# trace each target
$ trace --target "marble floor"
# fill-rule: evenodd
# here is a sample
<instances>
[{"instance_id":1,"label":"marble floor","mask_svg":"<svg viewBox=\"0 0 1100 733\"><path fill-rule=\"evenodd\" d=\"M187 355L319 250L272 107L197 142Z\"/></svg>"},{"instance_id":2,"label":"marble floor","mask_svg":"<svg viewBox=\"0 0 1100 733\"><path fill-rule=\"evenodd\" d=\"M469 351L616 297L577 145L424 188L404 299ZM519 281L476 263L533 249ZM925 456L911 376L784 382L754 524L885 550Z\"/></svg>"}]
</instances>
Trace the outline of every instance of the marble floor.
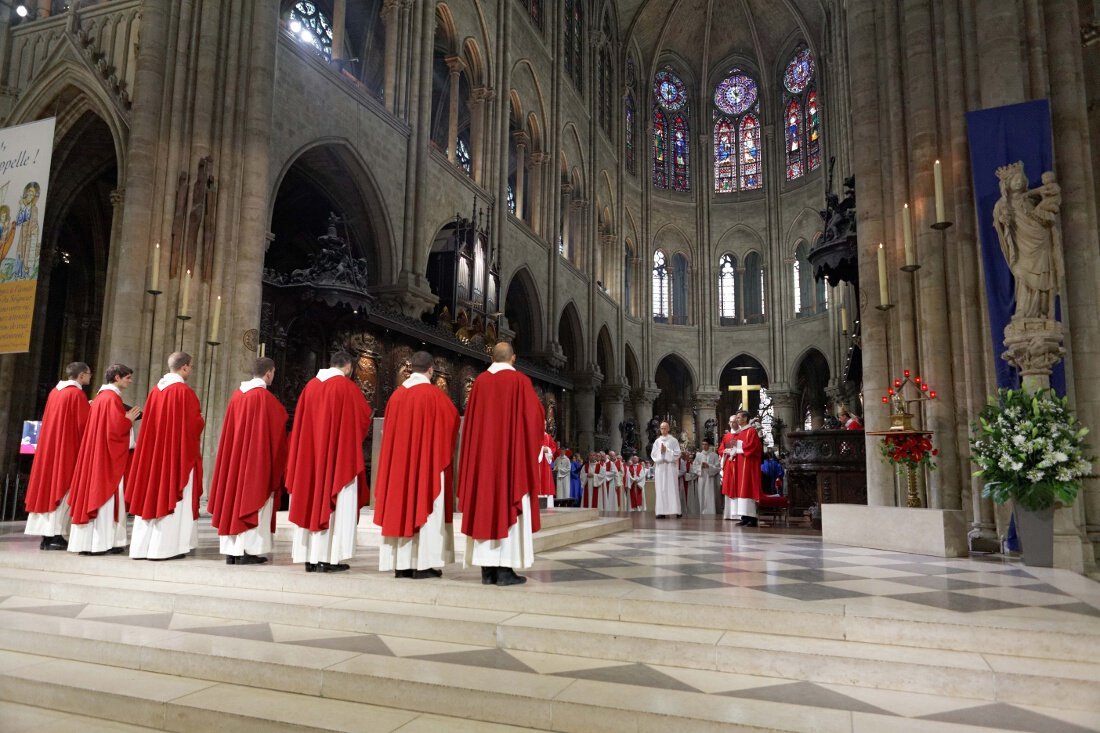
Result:
<instances>
[{"instance_id":1,"label":"marble floor","mask_svg":"<svg viewBox=\"0 0 1100 733\"><path fill-rule=\"evenodd\" d=\"M130 632L146 644L206 650L212 637L241 645L242 655L266 655L356 666L368 673L485 676L487 689L500 676L555 701L590 693L592 706L661 711L674 704L700 709L714 723L733 710L781 730L1023 731L1029 733L1100 732L1100 584L1064 571L1030 568L998 556L946 559L823 544L814 532L741 528L714 518L659 520L635 515L632 530L541 553L525 586L502 589L480 587L478 571L449 566L442 580L398 580L376 572L377 550L364 547L348 573L318 578L289 563L287 546L278 542L271 565L227 568L216 551L216 538L206 530L193 557L169 563L134 562L124 557L81 558L64 553L42 553L12 525L0 530L0 627L8 630L0 649L26 654L13 635L41 630L61 637L113 642ZM505 716L495 721L555 730L611 730L597 718L570 723L568 716L514 721ZM35 712L4 696L1 684L0 731L8 721L32 719ZM371 622L341 622L337 613L351 608L379 614ZM250 605L266 602L277 614Z\"/></svg>"}]
</instances>

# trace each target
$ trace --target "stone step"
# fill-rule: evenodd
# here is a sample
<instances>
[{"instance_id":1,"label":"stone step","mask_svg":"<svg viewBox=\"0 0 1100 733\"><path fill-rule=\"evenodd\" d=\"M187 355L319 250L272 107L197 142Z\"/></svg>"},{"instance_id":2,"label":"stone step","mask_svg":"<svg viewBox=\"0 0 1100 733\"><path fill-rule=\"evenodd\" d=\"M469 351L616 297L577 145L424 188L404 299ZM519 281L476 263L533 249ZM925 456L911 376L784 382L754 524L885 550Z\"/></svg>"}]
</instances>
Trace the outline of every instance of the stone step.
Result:
<instances>
[{"instance_id":1,"label":"stone step","mask_svg":"<svg viewBox=\"0 0 1100 733\"><path fill-rule=\"evenodd\" d=\"M487 731L551 730L570 733L644 731L815 731L837 733L890 730L948 733L992 733L992 728L921 721L872 712L852 711L668 689L655 696L653 688L588 679L311 648L297 648L292 656L268 642L224 638L208 645L170 636L175 632L147 629L140 644L116 632L114 641L98 644L110 658L90 663L76 659L80 647L58 649L59 656L0 651L0 701L32 701L45 708L85 714L159 730L308 731ZM71 635L78 619L49 619L67 625Z\"/></svg>"},{"instance_id":2,"label":"stone step","mask_svg":"<svg viewBox=\"0 0 1100 733\"><path fill-rule=\"evenodd\" d=\"M581 624L605 621L791 638L811 642L830 640L1081 662L1100 660L1100 625L1088 618L1053 621L1035 618L985 615L979 618L920 608L851 609L841 605L814 606L780 599L731 605L726 597L719 603L663 597L641 590L621 597L586 594L583 589L556 586L531 593L531 585L521 589L485 588L475 581L476 571L449 570L441 581L396 581L387 574L356 570L335 576L303 573L297 566L267 566L243 569L200 558L170 563L136 563L123 558L89 558L60 553L8 553L0 557L0 578L10 593L69 602L101 602L107 592L117 605L160 611L166 610L315 626L342 622L339 615L350 598L399 623L418 627L417 617L439 619L439 633L451 633L448 625L476 623L495 624L520 613L545 617L542 627L549 629L560 619Z\"/></svg>"},{"instance_id":3,"label":"stone step","mask_svg":"<svg viewBox=\"0 0 1100 733\"><path fill-rule=\"evenodd\" d=\"M534 535L534 550L540 552L632 529L633 521L629 515L602 514L596 509L566 508L540 511L541 530ZM373 522L373 510L366 508L361 511L356 534L356 546L362 548L377 548L381 543L380 527ZM291 542L294 529L288 518L288 512L277 512L276 542ZM456 513L453 518L456 551L460 556L465 550L465 537L460 530L462 517L461 513Z\"/></svg>"},{"instance_id":4,"label":"stone step","mask_svg":"<svg viewBox=\"0 0 1100 733\"><path fill-rule=\"evenodd\" d=\"M531 733L535 729L382 706L258 688L194 678L26 654L0 653L0 701L32 701L42 708L79 714L71 730L97 731L96 718L137 726L126 731L156 730L189 732L200 730L231 731L235 733L312 733L324 731L356 732L365 730L400 733L433 733L444 730L459 733Z\"/></svg>"},{"instance_id":5,"label":"stone step","mask_svg":"<svg viewBox=\"0 0 1100 733\"><path fill-rule=\"evenodd\" d=\"M995 701L1005 688L1027 687L1018 699L1029 704L1050 704L1054 699L1070 707L1084 703L1100 713L1100 698L1087 692L1100 681L1100 666L1093 661L1067 661L1056 658L1024 658L1012 649L1004 654L925 649L893 645L707 628L579 618L355 598L338 599L301 594L196 586L180 591L155 582L132 581L121 584L73 584L25 577L32 571L24 571L23 577L4 584L19 596L48 598L78 612L86 603L159 613L176 613L221 618L238 622L275 623L310 629L378 635L635 663L937 695L957 695ZM63 624L51 639L43 626L68 621L0 608L0 648L28 652L49 648L53 654L80 647ZM73 622L81 634L91 634L92 647L84 659L97 662L102 651L97 627ZM41 594L30 593L36 582Z\"/></svg>"}]
</instances>

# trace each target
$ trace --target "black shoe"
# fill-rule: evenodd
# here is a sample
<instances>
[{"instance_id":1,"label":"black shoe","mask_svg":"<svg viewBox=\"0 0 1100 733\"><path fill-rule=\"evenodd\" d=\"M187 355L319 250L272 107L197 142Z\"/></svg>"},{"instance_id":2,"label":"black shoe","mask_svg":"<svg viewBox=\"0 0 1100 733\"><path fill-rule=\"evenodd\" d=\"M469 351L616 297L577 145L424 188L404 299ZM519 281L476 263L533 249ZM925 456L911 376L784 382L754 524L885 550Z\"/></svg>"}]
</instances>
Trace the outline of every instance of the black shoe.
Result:
<instances>
[{"instance_id":1,"label":"black shoe","mask_svg":"<svg viewBox=\"0 0 1100 733\"><path fill-rule=\"evenodd\" d=\"M147 558L148 560L157 562L164 561L168 561L182 559L188 555L186 553L182 553L171 557L165 558Z\"/></svg>"},{"instance_id":2,"label":"black shoe","mask_svg":"<svg viewBox=\"0 0 1100 733\"><path fill-rule=\"evenodd\" d=\"M482 580L482 584L489 585L493 585L497 583L498 573L498 567L481 567Z\"/></svg>"},{"instance_id":3,"label":"black shoe","mask_svg":"<svg viewBox=\"0 0 1100 733\"><path fill-rule=\"evenodd\" d=\"M235 558L235 565L263 564L269 561L266 556L258 555L250 555L246 553L243 555Z\"/></svg>"},{"instance_id":4,"label":"black shoe","mask_svg":"<svg viewBox=\"0 0 1100 733\"><path fill-rule=\"evenodd\" d=\"M655 515L656 520L657 519L662 519L666 518L667 515L662 515L659 514Z\"/></svg>"},{"instance_id":5,"label":"black shoe","mask_svg":"<svg viewBox=\"0 0 1100 733\"><path fill-rule=\"evenodd\" d=\"M684 514L677 514L676 517L678 519L682 519L683 515Z\"/></svg>"},{"instance_id":6,"label":"black shoe","mask_svg":"<svg viewBox=\"0 0 1100 733\"><path fill-rule=\"evenodd\" d=\"M309 563L305 563L305 568L306 572L319 572L319 563Z\"/></svg>"},{"instance_id":7,"label":"black shoe","mask_svg":"<svg viewBox=\"0 0 1100 733\"><path fill-rule=\"evenodd\" d=\"M40 549L55 551L67 550L68 543L62 536L58 535L53 537L43 538L43 541L40 545Z\"/></svg>"},{"instance_id":8,"label":"black shoe","mask_svg":"<svg viewBox=\"0 0 1100 733\"><path fill-rule=\"evenodd\" d=\"M516 585L526 583L527 577L517 575L512 568L504 567L497 568L497 576L496 585L501 586Z\"/></svg>"},{"instance_id":9,"label":"black shoe","mask_svg":"<svg viewBox=\"0 0 1100 733\"><path fill-rule=\"evenodd\" d=\"M230 555L226 555L226 565L235 565L237 562L237 557Z\"/></svg>"},{"instance_id":10,"label":"black shoe","mask_svg":"<svg viewBox=\"0 0 1100 733\"><path fill-rule=\"evenodd\" d=\"M350 565L343 563L331 564L333 563L317 563L317 571L325 573L333 573L346 571L350 569Z\"/></svg>"},{"instance_id":11,"label":"black shoe","mask_svg":"<svg viewBox=\"0 0 1100 733\"><path fill-rule=\"evenodd\" d=\"M41 550L45 550L49 549L47 546L51 538L44 536L41 539L39 549Z\"/></svg>"},{"instance_id":12,"label":"black shoe","mask_svg":"<svg viewBox=\"0 0 1100 733\"><path fill-rule=\"evenodd\" d=\"M751 527L758 527L758 519L755 517L748 517L746 522L744 526Z\"/></svg>"},{"instance_id":13,"label":"black shoe","mask_svg":"<svg viewBox=\"0 0 1100 733\"><path fill-rule=\"evenodd\" d=\"M411 577L415 579L438 578L442 576L442 571L434 568L429 568L427 569L414 571Z\"/></svg>"},{"instance_id":14,"label":"black shoe","mask_svg":"<svg viewBox=\"0 0 1100 733\"><path fill-rule=\"evenodd\" d=\"M107 551L101 551L97 552L89 551L81 551L78 555L85 556L103 556L107 554Z\"/></svg>"},{"instance_id":15,"label":"black shoe","mask_svg":"<svg viewBox=\"0 0 1100 733\"><path fill-rule=\"evenodd\" d=\"M404 569L402 570L395 570L394 572L395 578L410 578L414 577L414 569Z\"/></svg>"},{"instance_id":16,"label":"black shoe","mask_svg":"<svg viewBox=\"0 0 1100 733\"><path fill-rule=\"evenodd\" d=\"M127 550L127 547L114 547L108 550L107 549L107 554L114 555L124 554Z\"/></svg>"},{"instance_id":17,"label":"black shoe","mask_svg":"<svg viewBox=\"0 0 1100 733\"><path fill-rule=\"evenodd\" d=\"M742 516L739 521L738 521L736 526L745 526L748 524L749 518L745 516Z\"/></svg>"}]
</instances>

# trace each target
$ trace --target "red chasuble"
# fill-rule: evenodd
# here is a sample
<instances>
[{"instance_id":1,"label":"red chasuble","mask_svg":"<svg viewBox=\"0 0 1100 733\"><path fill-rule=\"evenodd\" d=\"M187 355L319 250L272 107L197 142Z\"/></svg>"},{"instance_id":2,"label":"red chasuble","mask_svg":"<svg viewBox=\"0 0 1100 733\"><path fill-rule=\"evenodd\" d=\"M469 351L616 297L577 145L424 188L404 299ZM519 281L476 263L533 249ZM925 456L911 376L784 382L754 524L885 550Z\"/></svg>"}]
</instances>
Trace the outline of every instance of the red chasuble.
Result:
<instances>
[{"instance_id":1,"label":"red chasuble","mask_svg":"<svg viewBox=\"0 0 1100 733\"><path fill-rule=\"evenodd\" d=\"M531 525L533 533L540 529L537 498L541 480L538 461L544 434L544 410L528 377L512 369L503 369L495 373L485 371L474 381L465 415L459 465L458 497L462 518L462 532L474 540L494 540L506 537L510 526L516 523L524 495L530 496Z\"/></svg>"},{"instance_id":2,"label":"red chasuble","mask_svg":"<svg viewBox=\"0 0 1100 733\"><path fill-rule=\"evenodd\" d=\"M718 452L721 457L722 468L721 487L723 496L733 499L737 498L737 488L736 469L737 457L730 458L724 451L734 449L738 438L736 434L728 432L723 438L719 446Z\"/></svg>"},{"instance_id":3,"label":"red chasuble","mask_svg":"<svg viewBox=\"0 0 1100 733\"><path fill-rule=\"evenodd\" d=\"M202 465L200 453L200 436L205 424L198 399L193 390L182 381L170 383L162 389L158 385L150 391L143 409L143 425L139 432L135 450L125 482L125 501L129 512L148 521L171 515L182 498L190 473L194 471L191 508L196 520L202 491Z\"/></svg>"},{"instance_id":4,"label":"red chasuble","mask_svg":"<svg viewBox=\"0 0 1100 733\"><path fill-rule=\"evenodd\" d=\"M340 491L353 481L358 481L358 509L369 503L369 488L366 477L363 444L370 427L371 408L356 383L340 374L323 381L315 377L309 381L299 397L289 442L285 485L291 497L289 520L299 527L313 532L326 531Z\"/></svg>"},{"instance_id":5,"label":"red chasuble","mask_svg":"<svg viewBox=\"0 0 1100 733\"><path fill-rule=\"evenodd\" d=\"M115 390L103 388L92 402L89 420L78 457L68 501L72 509L72 523L79 525L87 524L96 518L100 508L116 494L129 462L130 456L129 448L132 423L126 416L126 410L121 397ZM116 502L114 520L118 521L118 502Z\"/></svg>"},{"instance_id":6,"label":"red chasuble","mask_svg":"<svg viewBox=\"0 0 1100 733\"><path fill-rule=\"evenodd\" d=\"M441 489L440 474L444 475L445 495L443 503L445 523L451 523L453 516L453 456L459 425L458 411L445 393L436 386L425 382L409 387L399 387L390 398L386 406L378 470L375 480L374 522L382 528L382 535L386 537L412 537L426 522Z\"/></svg>"},{"instance_id":7,"label":"red chasuble","mask_svg":"<svg viewBox=\"0 0 1100 733\"><path fill-rule=\"evenodd\" d=\"M549 434L544 432L542 444L543 448L539 465L540 473L542 477L539 495L547 495L552 496L556 494L556 485L553 474L552 465L555 457L558 451L558 446L556 442Z\"/></svg>"},{"instance_id":8,"label":"red chasuble","mask_svg":"<svg viewBox=\"0 0 1100 733\"><path fill-rule=\"evenodd\" d=\"M736 498L760 501L762 496L761 481L762 443L755 428L747 427L734 435L734 440L741 440L743 452L737 456L735 469L737 490Z\"/></svg>"},{"instance_id":9,"label":"red chasuble","mask_svg":"<svg viewBox=\"0 0 1100 733\"><path fill-rule=\"evenodd\" d=\"M73 383L59 390L55 388L50 390L43 416L38 446L34 455L31 473L27 487L25 505L27 513L47 513L56 510L69 489L90 410L87 397L80 387Z\"/></svg>"},{"instance_id":10,"label":"red chasuble","mask_svg":"<svg viewBox=\"0 0 1100 733\"><path fill-rule=\"evenodd\" d=\"M212 524L221 536L240 534L258 525L258 514L270 497L280 490L285 469L287 440L286 427L288 413L275 396L262 386L254 386L246 392L235 390L229 400L221 434L207 506L212 515ZM275 512L272 512L271 525L274 532Z\"/></svg>"}]
</instances>

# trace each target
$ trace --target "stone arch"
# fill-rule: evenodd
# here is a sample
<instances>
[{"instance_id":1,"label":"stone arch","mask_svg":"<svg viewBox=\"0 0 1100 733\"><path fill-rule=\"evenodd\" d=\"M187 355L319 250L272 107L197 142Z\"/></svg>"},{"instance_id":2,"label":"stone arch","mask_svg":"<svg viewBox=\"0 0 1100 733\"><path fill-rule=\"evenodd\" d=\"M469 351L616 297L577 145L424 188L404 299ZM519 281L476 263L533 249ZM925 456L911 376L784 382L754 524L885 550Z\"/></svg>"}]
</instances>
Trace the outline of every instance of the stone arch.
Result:
<instances>
[{"instance_id":1,"label":"stone arch","mask_svg":"<svg viewBox=\"0 0 1100 733\"><path fill-rule=\"evenodd\" d=\"M636 355L633 347L629 342L624 345L624 364L625 368L624 373L628 386L633 389L641 387L642 383L642 373L639 365L640 363Z\"/></svg>"},{"instance_id":2,"label":"stone arch","mask_svg":"<svg viewBox=\"0 0 1100 733\"><path fill-rule=\"evenodd\" d=\"M813 429L822 428L824 417L829 410L827 389L831 374L831 369L828 360L821 351L814 347L807 347L795 361L791 376L791 383L799 396L797 429L801 429L808 414Z\"/></svg>"},{"instance_id":3,"label":"stone arch","mask_svg":"<svg viewBox=\"0 0 1100 733\"><path fill-rule=\"evenodd\" d=\"M743 261L745 255L752 250L762 250L764 246L764 241L760 233L745 224L739 223L726 230L718 239L712 252L718 256L727 252L735 255L738 259Z\"/></svg>"},{"instance_id":4,"label":"stone arch","mask_svg":"<svg viewBox=\"0 0 1100 733\"><path fill-rule=\"evenodd\" d=\"M721 393L718 406L719 421L724 430L730 414L742 405L742 395L738 392L731 392L728 387L740 385L744 376L747 384L766 387L770 386L769 375L761 360L749 352L742 352L728 360L719 373L717 381ZM744 407L755 416L760 404L760 392L754 390L749 393L748 405Z\"/></svg>"},{"instance_id":5,"label":"stone arch","mask_svg":"<svg viewBox=\"0 0 1100 733\"><path fill-rule=\"evenodd\" d=\"M565 369L570 372L580 372L586 363L584 349L585 339L581 321L577 307L574 301L570 300L563 308L558 319L558 342L561 346L566 357L566 364Z\"/></svg>"},{"instance_id":6,"label":"stone arch","mask_svg":"<svg viewBox=\"0 0 1100 733\"><path fill-rule=\"evenodd\" d=\"M672 431L678 438L682 432L694 436L694 420L692 410L693 395L698 381L689 363L678 352L671 352L660 359L654 372L654 380L660 392L653 404L653 417L659 421L668 420L672 426Z\"/></svg>"},{"instance_id":7,"label":"stone arch","mask_svg":"<svg viewBox=\"0 0 1100 733\"><path fill-rule=\"evenodd\" d=\"M300 268L314 247L317 236L323 233L330 210L346 218L347 234L354 251L368 262L368 275L371 286L389 284L395 281L400 260L396 250L392 225L375 177L352 143L342 138L327 138L313 141L293 153L283 165L276 179L270 215L271 230L276 236L265 258L265 267ZM317 221L305 220L301 211L315 212ZM280 242L280 230L284 231L293 241ZM304 201L309 201L313 208L301 208Z\"/></svg>"},{"instance_id":8,"label":"stone arch","mask_svg":"<svg viewBox=\"0 0 1100 733\"><path fill-rule=\"evenodd\" d=\"M597 349L596 360L597 364L604 376L605 383L610 382L617 381L618 372L616 368L614 348L608 327L605 323L600 329L597 339Z\"/></svg>"},{"instance_id":9,"label":"stone arch","mask_svg":"<svg viewBox=\"0 0 1100 733\"><path fill-rule=\"evenodd\" d=\"M542 333L544 320L538 289L530 269L524 265L513 274L505 291L504 313L508 323L508 328L516 333L513 341L516 351L524 357L529 357L532 353L544 350L545 341Z\"/></svg>"}]
</instances>

